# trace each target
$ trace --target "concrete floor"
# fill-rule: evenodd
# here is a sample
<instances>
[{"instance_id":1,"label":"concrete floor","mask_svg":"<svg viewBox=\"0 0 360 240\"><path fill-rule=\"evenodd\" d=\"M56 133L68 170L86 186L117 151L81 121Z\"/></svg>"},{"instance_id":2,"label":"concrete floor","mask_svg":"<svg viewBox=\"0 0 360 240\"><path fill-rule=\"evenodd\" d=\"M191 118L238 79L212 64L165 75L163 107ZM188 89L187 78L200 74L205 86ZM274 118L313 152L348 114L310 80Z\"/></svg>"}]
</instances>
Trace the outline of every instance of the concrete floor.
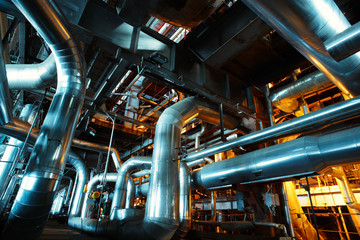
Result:
<instances>
[{"instance_id":1,"label":"concrete floor","mask_svg":"<svg viewBox=\"0 0 360 240\"><path fill-rule=\"evenodd\" d=\"M43 240L69 240L67 239L76 240L109 240L109 238L97 237L89 235L73 229L69 227L65 224L61 224L54 220L49 220L40 238L38 239Z\"/></svg>"}]
</instances>

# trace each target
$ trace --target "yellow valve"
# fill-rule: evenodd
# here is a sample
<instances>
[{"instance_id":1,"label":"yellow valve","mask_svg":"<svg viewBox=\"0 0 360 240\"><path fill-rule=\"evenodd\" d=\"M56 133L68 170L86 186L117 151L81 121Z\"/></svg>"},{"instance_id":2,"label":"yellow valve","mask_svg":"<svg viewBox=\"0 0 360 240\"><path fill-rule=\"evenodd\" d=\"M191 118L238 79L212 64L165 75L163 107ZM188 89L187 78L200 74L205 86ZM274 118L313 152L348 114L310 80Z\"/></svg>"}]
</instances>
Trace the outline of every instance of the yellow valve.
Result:
<instances>
[{"instance_id":1,"label":"yellow valve","mask_svg":"<svg viewBox=\"0 0 360 240\"><path fill-rule=\"evenodd\" d=\"M90 196L91 199L96 199L100 197L100 192L96 191L95 191L91 193Z\"/></svg>"}]
</instances>

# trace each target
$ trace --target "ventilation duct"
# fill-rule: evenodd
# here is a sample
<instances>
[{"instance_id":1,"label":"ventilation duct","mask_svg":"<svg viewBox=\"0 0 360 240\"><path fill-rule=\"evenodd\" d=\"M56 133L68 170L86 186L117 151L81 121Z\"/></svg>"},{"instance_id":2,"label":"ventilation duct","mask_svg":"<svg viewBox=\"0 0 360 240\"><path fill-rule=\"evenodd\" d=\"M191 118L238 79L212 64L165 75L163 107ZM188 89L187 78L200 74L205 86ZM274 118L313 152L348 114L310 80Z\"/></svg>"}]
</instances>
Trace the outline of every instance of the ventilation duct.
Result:
<instances>
[{"instance_id":1,"label":"ventilation duct","mask_svg":"<svg viewBox=\"0 0 360 240\"><path fill-rule=\"evenodd\" d=\"M63 171L64 164L71 141L76 122L80 112L84 97L85 67L84 61L78 44L72 37L70 29L70 25L56 6L47 1L37 0L32 1L22 0L14 0L13 2L34 27L47 43L52 51L56 62L58 78L57 90L47 114L32 153L30 157L28 167L22 182L17 196L7 221L3 234L6 239L35 239L39 237L46 222L51 208L55 191L59 182L58 180Z\"/></svg>"},{"instance_id":2,"label":"ventilation duct","mask_svg":"<svg viewBox=\"0 0 360 240\"><path fill-rule=\"evenodd\" d=\"M290 113L298 109L299 105L299 101L297 99L305 95L305 94L313 92L318 90L323 89L333 84L322 72L317 71L310 74L293 82L292 83L271 91L270 98L273 105L277 108L285 112Z\"/></svg>"},{"instance_id":3,"label":"ventilation duct","mask_svg":"<svg viewBox=\"0 0 360 240\"><path fill-rule=\"evenodd\" d=\"M360 126L342 131L320 136L308 136L255 151L208 165L204 166L200 171L194 172L193 179L195 186L202 188L214 188L234 184L242 184L280 180L317 174L321 172L329 166L343 164L360 161Z\"/></svg>"},{"instance_id":4,"label":"ventilation duct","mask_svg":"<svg viewBox=\"0 0 360 240\"><path fill-rule=\"evenodd\" d=\"M342 92L350 97L360 95L360 85L359 81L360 73L360 55L354 55L340 62L333 59L326 50L323 43L330 38L350 27L350 24L333 0L305 0L301 1L291 0L280 0L276 1L260 0L242 0L245 4L271 26L287 41L330 79Z\"/></svg>"},{"instance_id":5,"label":"ventilation duct","mask_svg":"<svg viewBox=\"0 0 360 240\"><path fill-rule=\"evenodd\" d=\"M37 64L6 64L6 71L8 83L10 89L22 90L27 89L39 89L47 87L56 82L56 66L55 59L52 53L46 60L41 63Z\"/></svg>"}]
</instances>

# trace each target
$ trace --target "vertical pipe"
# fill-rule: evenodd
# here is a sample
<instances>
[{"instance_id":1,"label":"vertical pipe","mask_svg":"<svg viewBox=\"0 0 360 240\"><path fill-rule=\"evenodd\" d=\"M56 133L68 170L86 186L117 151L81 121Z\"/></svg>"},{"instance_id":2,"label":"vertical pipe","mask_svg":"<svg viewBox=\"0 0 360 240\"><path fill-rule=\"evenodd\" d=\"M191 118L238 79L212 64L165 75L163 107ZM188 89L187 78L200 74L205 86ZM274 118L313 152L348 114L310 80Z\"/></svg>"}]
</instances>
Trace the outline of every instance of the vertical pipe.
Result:
<instances>
[{"instance_id":1,"label":"vertical pipe","mask_svg":"<svg viewBox=\"0 0 360 240\"><path fill-rule=\"evenodd\" d=\"M15 239L34 239L39 237L47 221L55 192L59 183L59 176L63 174L63 170L79 114L82 106L85 90L85 62L78 42L73 38L70 24L54 3L46 0L13 0L13 2L29 21L50 47L54 55L57 67L58 80L56 93L51 104L38 137L35 143L33 151L30 157L28 167L26 171L17 196L10 213L3 234L4 238Z\"/></svg>"},{"instance_id":2,"label":"vertical pipe","mask_svg":"<svg viewBox=\"0 0 360 240\"><path fill-rule=\"evenodd\" d=\"M11 99L10 94L6 73L4 58L3 49L2 44L0 44L0 125L3 125L11 121L12 117L11 106Z\"/></svg>"}]
</instances>

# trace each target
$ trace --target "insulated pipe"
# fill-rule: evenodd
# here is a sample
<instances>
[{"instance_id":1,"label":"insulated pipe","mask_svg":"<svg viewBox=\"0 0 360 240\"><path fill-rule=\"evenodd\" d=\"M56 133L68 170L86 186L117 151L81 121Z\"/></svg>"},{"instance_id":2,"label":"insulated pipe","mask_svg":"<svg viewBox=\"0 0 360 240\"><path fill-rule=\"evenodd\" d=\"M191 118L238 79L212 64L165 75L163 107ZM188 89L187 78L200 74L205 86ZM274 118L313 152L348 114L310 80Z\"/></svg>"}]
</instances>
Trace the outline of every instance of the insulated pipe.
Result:
<instances>
[{"instance_id":1,"label":"insulated pipe","mask_svg":"<svg viewBox=\"0 0 360 240\"><path fill-rule=\"evenodd\" d=\"M141 197L147 197L149 188L149 182L145 182L147 183L140 184L135 186L135 196L136 198Z\"/></svg>"},{"instance_id":2,"label":"insulated pipe","mask_svg":"<svg viewBox=\"0 0 360 240\"><path fill-rule=\"evenodd\" d=\"M335 36L350 27L350 24L333 0L304 0L300 1L296 0L279 0L275 1L261 0L242 0L246 5L258 15L278 33L331 80L342 92L350 97L356 96L360 94L360 84L359 80L360 74L360 55L354 55L340 62L333 59L326 50L323 43L327 40Z\"/></svg>"},{"instance_id":3,"label":"insulated pipe","mask_svg":"<svg viewBox=\"0 0 360 240\"><path fill-rule=\"evenodd\" d=\"M87 185L87 189L84 200L83 201L81 213L81 218L83 219L87 218L89 206L88 201L89 203L89 195L94 188L101 182L104 176L102 175L104 174L99 174L90 179L90 180ZM107 182L115 182L117 178L118 173L107 173L105 177ZM72 223L72 218L69 218L68 224L73 227L74 227Z\"/></svg>"},{"instance_id":4,"label":"insulated pipe","mask_svg":"<svg viewBox=\"0 0 360 240\"><path fill-rule=\"evenodd\" d=\"M68 206L69 203L70 193L72 191L73 183L74 182L72 178L68 176L62 176L62 179L68 179L69 181L69 185L67 186L68 188L66 192L65 198L63 204L63 205Z\"/></svg>"},{"instance_id":5,"label":"insulated pipe","mask_svg":"<svg viewBox=\"0 0 360 240\"><path fill-rule=\"evenodd\" d=\"M137 225L132 221L128 221L123 225L121 237L125 239L159 239L163 240L171 238L176 230L179 219L179 202L177 201L179 192L179 182L178 178L179 172L178 150L180 146L180 142L181 130L185 124L203 113L208 111L207 106L193 97L190 97L178 102L165 110L160 117L156 125L152 166L152 172L150 178L150 186L146 206L144 219L142 223ZM211 117L205 120L216 124L219 118L215 119L213 114Z\"/></svg>"},{"instance_id":6,"label":"insulated pipe","mask_svg":"<svg viewBox=\"0 0 360 240\"><path fill-rule=\"evenodd\" d=\"M271 90L270 99L273 105L279 109L285 112L290 113L294 111L299 107L299 103L297 98L304 96L305 94L313 92L327 87L333 84L321 71L316 71L312 73L295 81L290 84L283 86L272 91Z\"/></svg>"},{"instance_id":7,"label":"insulated pipe","mask_svg":"<svg viewBox=\"0 0 360 240\"><path fill-rule=\"evenodd\" d=\"M118 215L118 209L125 209L126 207L127 184L129 177L133 171L138 170L147 169L151 169L151 157L145 157L135 156L123 163L118 174L116 182L114 191L114 195L111 207L111 211L110 220L115 220L113 219L121 220Z\"/></svg>"},{"instance_id":8,"label":"insulated pipe","mask_svg":"<svg viewBox=\"0 0 360 240\"><path fill-rule=\"evenodd\" d=\"M94 151L98 151L106 153L108 152L109 146L101 145L99 144L86 141L77 139L73 139L72 142L72 146L75 147L87 150ZM121 164L122 163L121 160L120 155L116 148L111 147L110 150L111 156L117 172L121 171L120 170Z\"/></svg>"},{"instance_id":9,"label":"insulated pipe","mask_svg":"<svg viewBox=\"0 0 360 240\"><path fill-rule=\"evenodd\" d=\"M135 184L133 180L134 179L128 178L126 190L126 196L125 205L125 209L127 209L132 208L134 204L135 194Z\"/></svg>"},{"instance_id":10,"label":"insulated pipe","mask_svg":"<svg viewBox=\"0 0 360 240\"><path fill-rule=\"evenodd\" d=\"M327 173L328 174L332 174L330 175L334 176L339 188L344 200L344 201L348 207L349 212L352 219L355 227L358 233L360 234L360 216L359 218L360 210L360 205L357 201L354 194L352 189L351 189L349 181L344 171L342 166L338 166L340 167L334 167L330 169Z\"/></svg>"},{"instance_id":11,"label":"insulated pipe","mask_svg":"<svg viewBox=\"0 0 360 240\"><path fill-rule=\"evenodd\" d=\"M327 40L326 40L324 44L326 49L329 53L336 61L340 61L354 54L359 51L360 51L360 22L359 22L354 25L353 25L342 32Z\"/></svg>"},{"instance_id":12,"label":"insulated pipe","mask_svg":"<svg viewBox=\"0 0 360 240\"><path fill-rule=\"evenodd\" d=\"M69 217L75 216L76 217L80 216L81 210L81 205L83 201L85 193L84 194L84 189L86 184L89 180L89 173L87 168L85 164L81 158L76 154L72 152L69 153L68 161L76 170L78 176L77 179L76 189L74 189L75 193L74 197L71 204L71 208Z\"/></svg>"},{"instance_id":13,"label":"insulated pipe","mask_svg":"<svg viewBox=\"0 0 360 240\"><path fill-rule=\"evenodd\" d=\"M11 138L8 143L9 146L7 146L1 158L0 165L0 197L5 191L5 189L12 176L9 175L15 160L16 161L19 157L20 151L23 145L23 142L15 138ZM23 121L27 122L31 124L34 122L35 113L37 108L37 106L32 104L29 104L25 105L20 114L19 118Z\"/></svg>"},{"instance_id":14,"label":"insulated pipe","mask_svg":"<svg viewBox=\"0 0 360 240\"><path fill-rule=\"evenodd\" d=\"M0 96L0 125L3 125L11 121L12 117L12 110L11 112L12 107L10 93L8 83L6 76L6 72L5 65L3 50L2 44L0 44Z\"/></svg>"},{"instance_id":15,"label":"insulated pipe","mask_svg":"<svg viewBox=\"0 0 360 240\"><path fill-rule=\"evenodd\" d=\"M329 166L343 164L360 161L360 127L349 129L325 135L303 137L298 139L255 151L229 159L204 166L200 171L194 172L192 178L195 186L202 188L210 188L219 187L231 184L243 184L286 179L296 177L300 177L317 174Z\"/></svg>"},{"instance_id":16,"label":"insulated pipe","mask_svg":"<svg viewBox=\"0 0 360 240\"><path fill-rule=\"evenodd\" d=\"M72 37L71 30L71 26L58 8L51 2L44 0L13 0L13 2L48 44L54 55L57 67L58 80L57 85L57 90L47 114L32 153L30 157L28 166L15 201L12 208L3 233L4 238L13 239L35 239L39 237L48 218L55 192L59 183L59 177L63 172L64 165L71 142L76 123L83 103L85 88L85 63L78 42Z\"/></svg>"},{"instance_id":17,"label":"insulated pipe","mask_svg":"<svg viewBox=\"0 0 360 240\"><path fill-rule=\"evenodd\" d=\"M225 143L213 146L201 151L189 154L189 155L183 159L188 162L229 150L233 148L262 142L287 136L306 131L319 129L319 128L343 121L359 115L360 107L360 96L352 99L332 105L297 118L254 132Z\"/></svg>"},{"instance_id":18,"label":"insulated pipe","mask_svg":"<svg viewBox=\"0 0 360 240\"><path fill-rule=\"evenodd\" d=\"M39 89L47 87L52 84L56 83L56 62L52 53L46 60L41 63L37 64L6 64L6 70L7 78L10 89L22 90L27 89Z\"/></svg>"},{"instance_id":19,"label":"insulated pipe","mask_svg":"<svg viewBox=\"0 0 360 240\"><path fill-rule=\"evenodd\" d=\"M191 218L191 192L190 185L191 179L190 170L186 164L182 162L181 164L180 162L179 179L179 184L180 188L179 197L179 226L174 235L172 239L174 240L177 239L183 239L186 235L188 232L190 228Z\"/></svg>"}]
</instances>

